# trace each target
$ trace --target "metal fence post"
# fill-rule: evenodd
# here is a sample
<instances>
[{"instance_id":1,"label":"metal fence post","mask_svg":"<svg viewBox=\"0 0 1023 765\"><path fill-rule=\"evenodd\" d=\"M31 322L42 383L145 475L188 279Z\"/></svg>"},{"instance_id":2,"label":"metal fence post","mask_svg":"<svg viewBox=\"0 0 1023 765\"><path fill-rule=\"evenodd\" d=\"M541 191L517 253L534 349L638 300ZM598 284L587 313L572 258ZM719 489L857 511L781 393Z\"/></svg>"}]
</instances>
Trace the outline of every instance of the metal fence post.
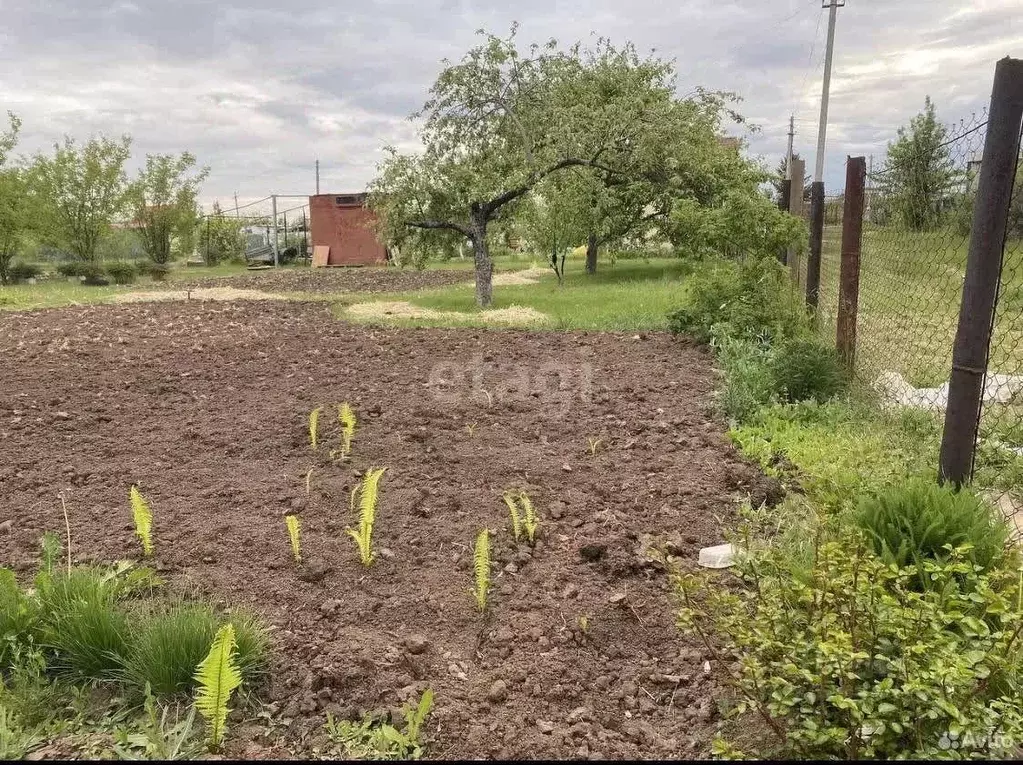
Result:
<instances>
[{"instance_id":1,"label":"metal fence post","mask_svg":"<svg viewBox=\"0 0 1023 765\"><path fill-rule=\"evenodd\" d=\"M991 335L993 315L998 287L1023 114L1023 60L1006 58L999 61L996 66L981 168L973 212L968 256L950 378L949 392L939 462L939 480L961 485L971 477Z\"/></svg>"},{"instance_id":2,"label":"metal fence post","mask_svg":"<svg viewBox=\"0 0 1023 765\"><path fill-rule=\"evenodd\" d=\"M842 238L839 297L838 302L836 344L839 355L850 372L854 370L855 360L862 232L864 209L864 191L866 172L865 157L848 157L847 164L842 223Z\"/></svg>"},{"instance_id":3,"label":"metal fence post","mask_svg":"<svg viewBox=\"0 0 1023 765\"><path fill-rule=\"evenodd\" d=\"M806 286L806 304L815 311L819 301L819 295L824 214L824 185L822 181L814 181L811 186L811 203L809 249L807 263Z\"/></svg>"},{"instance_id":4,"label":"metal fence post","mask_svg":"<svg viewBox=\"0 0 1023 765\"><path fill-rule=\"evenodd\" d=\"M783 211L788 212L790 208L790 200L792 185L791 179L783 179L781 182L781 192L779 196L779 209ZM778 259L783 265L787 265L788 259L788 248L782 248L778 254Z\"/></svg>"}]
</instances>

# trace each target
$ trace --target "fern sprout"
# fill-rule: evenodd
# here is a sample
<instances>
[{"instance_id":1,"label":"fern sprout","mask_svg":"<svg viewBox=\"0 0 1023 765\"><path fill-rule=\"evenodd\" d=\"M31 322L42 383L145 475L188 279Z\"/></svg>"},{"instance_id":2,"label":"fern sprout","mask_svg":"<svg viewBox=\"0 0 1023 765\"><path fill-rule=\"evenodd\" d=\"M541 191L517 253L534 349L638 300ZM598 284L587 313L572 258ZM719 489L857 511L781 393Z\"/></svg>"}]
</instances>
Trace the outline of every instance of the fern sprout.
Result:
<instances>
[{"instance_id":1,"label":"fern sprout","mask_svg":"<svg viewBox=\"0 0 1023 765\"><path fill-rule=\"evenodd\" d=\"M293 514L285 515L285 521L290 541L293 557L297 563L301 563L302 559L301 555L300 538L301 523L299 517Z\"/></svg>"},{"instance_id":2,"label":"fern sprout","mask_svg":"<svg viewBox=\"0 0 1023 765\"><path fill-rule=\"evenodd\" d=\"M320 406L313 409L309 414L309 434L311 447L314 452L317 448L318 428L318 422L320 413L323 407Z\"/></svg>"},{"instance_id":3,"label":"fern sprout","mask_svg":"<svg viewBox=\"0 0 1023 765\"><path fill-rule=\"evenodd\" d=\"M490 585L490 570L491 566L489 536L489 531L484 528L477 536L475 543L473 556L474 568L474 587L472 591L479 611L483 613L486 609Z\"/></svg>"},{"instance_id":4,"label":"fern sprout","mask_svg":"<svg viewBox=\"0 0 1023 765\"><path fill-rule=\"evenodd\" d=\"M525 492L520 492L519 498L523 511L523 516L522 525L529 543L532 544L535 542L535 536L539 526L539 521L535 513L531 500Z\"/></svg>"},{"instance_id":5,"label":"fern sprout","mask_svg":"<svg viewBox=\"0 0 1023 765\"><path fill-rule=\"evenodd\" d=\"M511 491L506 491L503 495L503 500L508 508L512 526L513 534L515 541L519 541L522 533L522 523L521 518L516 501L515 494Z\"/></svg>"},{"instance_id":6,"label":"fern sprout","mask_svg":"<svg viewBox=\"0 0 1023 765\"><path fill-rule=\"evenodd\" d=\"M194 706L208 722L211 748L215 749L219 747L223 739L229 709L228 704L233 693L241 684L242 678L237 663L237 645L233 626L229 622L219 629L214 639L208 654L198 666L195 677L199 687Z\"/></svg>"},{"instance_id":7,"label":"fern sprout","mask_svg":"<svg viewBox=\"0 0 1023 765\"><path fill-rule=\"evenodd\" d=\"M387 468L371 469L365 472L361 485L352 489L350 504L352 512L356 510L356 497L359 496L359 526L357 530L352 528L346 528L346 533L354 539L358 547L361 562L368 567L376 557L372 551L372 533L378 496L378 487L380 479Z\"/></svg>"},{"instance_id":8,"label":"fern sprout","mask_svg":"<svg viewBox=\"0 0 1023 765\"><path fill-rule=\"evenodd\" d=\"M311 481L314 470L314 468L309 468L305 476L305 487L307 497L311 492Z\"/></svg>"},{"instance_id":9,"label":"fern sprout","mask_svg":"<svg viewBox=\"0 0 1023 765\"><path fill-rule=\"evenodd\" d=\"M136 530L136 534L141 542L144 556L149 557L153 551L153 546L151 532L153 516L151 509L148 503L138 490L137 486L133 485L130 490L130 499L134 522Z\"/></svg>"},{"instance_id":10,"label":"fern sprout","mask_svg":"<svg viewBox=\"0 0 1023 765\"><path fill-rule=\"evenodd\" d=\"M351 446L357 422L355 414L348 402L344 402L338 409L338 415L341 428L342 442L340 452L340 459L345 459L351 452Z\"/></svg>"}]
</instances>

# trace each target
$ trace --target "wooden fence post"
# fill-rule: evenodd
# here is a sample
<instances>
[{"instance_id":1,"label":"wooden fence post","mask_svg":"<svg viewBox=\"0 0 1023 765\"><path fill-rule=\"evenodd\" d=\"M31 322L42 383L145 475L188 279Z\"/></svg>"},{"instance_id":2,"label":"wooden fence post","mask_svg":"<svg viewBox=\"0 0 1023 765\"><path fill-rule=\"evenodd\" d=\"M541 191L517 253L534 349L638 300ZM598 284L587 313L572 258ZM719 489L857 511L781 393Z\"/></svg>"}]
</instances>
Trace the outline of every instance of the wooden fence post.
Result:
<instances>
[{"instance_id":1,"label":"wooden fence post","mask_svg":"<svg viewBox=\"0 0 1023 765\"><path fill-rule=\"evenodd\" d=\"M842 240L839 297L838 301L836 346L840 357L850 373L854 370L855 361L862 230L864 210L864 192L866 173L865 157L848 157L845 187L842 224Z\"/></svg>"},{"instance_id":2,"label":"wooden fence post","mask_svg":"<svg viewBox=\"0 0 1023 765\"><path fill-rule=\"evenodd\" d=\"M966 271L951 370L949 392L939 462L939 479L960 486L971 478L998 285L1023 116L1023 60L1007 58L999 61L996 66L979 181L974 206Z\"/></svg>"}]
</instances>

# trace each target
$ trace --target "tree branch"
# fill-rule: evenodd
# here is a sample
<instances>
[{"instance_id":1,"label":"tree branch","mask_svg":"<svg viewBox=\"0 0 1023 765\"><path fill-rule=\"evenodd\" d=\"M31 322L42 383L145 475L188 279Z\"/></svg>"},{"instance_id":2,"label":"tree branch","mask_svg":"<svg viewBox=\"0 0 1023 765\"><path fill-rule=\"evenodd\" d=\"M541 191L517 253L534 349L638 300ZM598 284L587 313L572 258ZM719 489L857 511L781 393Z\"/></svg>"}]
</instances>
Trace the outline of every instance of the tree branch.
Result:
<instances>
[{"instance_id":1,"label":"tree branch","mask_svg":"<svg viewBox=\"0 0 1023 765\"><path fill-rule=\"evenodd\" d=\"M471 239L472 235L468 228L453 222L437 220L422 220L418 221L412 221L405 224L411 227L423 229L447 229L456 231Z\"/></svg>"}]
</instances>

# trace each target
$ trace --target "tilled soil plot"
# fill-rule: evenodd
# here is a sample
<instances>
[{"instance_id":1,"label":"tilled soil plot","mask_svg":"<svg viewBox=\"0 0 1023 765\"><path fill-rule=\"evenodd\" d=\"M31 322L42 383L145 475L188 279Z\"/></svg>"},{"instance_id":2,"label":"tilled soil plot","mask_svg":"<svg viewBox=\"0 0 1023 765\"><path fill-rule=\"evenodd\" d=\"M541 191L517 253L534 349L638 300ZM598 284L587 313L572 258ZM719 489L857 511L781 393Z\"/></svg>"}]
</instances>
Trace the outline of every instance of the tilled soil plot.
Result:
<instances>
[{"instance_id":1,"label":"tilled soil plot","mask_svg":"<svg viewBox=\"0 0 1023 765\"><path fill-rule=\"evenodd\" d=\"M444 270L420 271L390 267L360 267L362 268L270 269L224 277L203 277L200 270L196 270L196 278L166 282L163 286L174 290L209 287L226 287L274 292L339 293L404 291L448 286L473 282L472 271Z\"/></svg>"},{"instance_id":2,"label":"tilled soil plot","mask_svg":"<svg viewBox=\"0 0 1023 765\"><path fill-rule=\"evenodd\" d=\"M431 687L436 698L428 729L431 757L691 757L706 754L716 712L714 680L698 643L679 637L664 553L691 569L700 547L720 542L719 518L730 516L734 496L750 491L757 501L773 488L735 453L708 412L709 355L662 334L556 333L461 329L371 330L336 322L324 305L268 302L241 304L135 304L0 315L0 524L0 558L26 576L35 568L40 534L64 528L57 492L67 495L76 560L136 557L127 488L137 481L154 505L156 559L175 585L199 587L220 601L248 606L274 626L274 672L261 694L280 726L235 723L226 753L249 758L309 754L324 746L324 717L395 708ZM356 524L348 505L356 471L385 466L374 536L378 561L364 569L344 528ZM307 413L315 406L350 401L360 418L351 461L337 466L325 455L338 441L336 418L328 408L322 416L320 457L309 446ZM487 616L477 613L471 593L471 541L483 526L493 529L494 587ZM513 544L501 492L512 487L528 491L542 518L536 548ZM302 516L305 571L293 565L282 516L291 511Z\"/></svg>"}]
</instances>

